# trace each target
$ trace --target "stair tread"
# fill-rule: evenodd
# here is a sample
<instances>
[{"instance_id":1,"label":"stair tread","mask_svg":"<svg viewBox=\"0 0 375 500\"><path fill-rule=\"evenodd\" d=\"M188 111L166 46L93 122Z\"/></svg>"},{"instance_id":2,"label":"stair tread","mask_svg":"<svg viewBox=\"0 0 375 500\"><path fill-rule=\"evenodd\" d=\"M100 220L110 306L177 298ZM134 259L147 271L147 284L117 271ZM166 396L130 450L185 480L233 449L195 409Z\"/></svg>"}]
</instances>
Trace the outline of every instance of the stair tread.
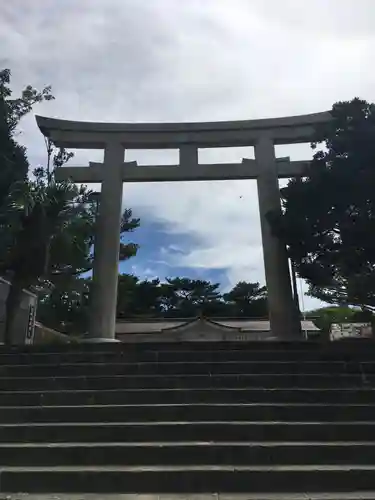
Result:
<instances>
[{"instance_id":1,"label":"stair tread","mask_svg":"<svg viewBox=\"0 0 375 500\"><path fill-rule=\"evenodd\" d=\"M149 404L145 403L129 404L93 404L71 405L33 405L25 407L24 405L17 406L13 405L0 407L2 410L13 409L23 409L27 408L27 410L40 409L53 409L57 410L63 408L65 409L70 408L78 409L87 408L95 409L96 408L149 408L196 407L202 407L229 408L227 407L241 408L245 407L247 408L264 407L268 408L273 407L314 408L320 408L339 407L352 408L356 407L365 408L375 408L375 403L305 403L286 403L273 402L267 403L221 403L197 403L165 403Z\"/></svg>"},{"instance_id":2,"label":"stair tread","mask_svg":"<svg viewBox=\"0 0 375 500\"><path fill-rule=\"evenodd\" d=\"M283 493L267 494L262 493L256 494L251 493L247 494L228 494L224 493L204 494L141 494L78 494L40 494L36 495L30 494L17 494L16 499L19 500L111 500L375 500L375 491L352 492L340 493L295 493L287 494ZM12 497L6 497L10 500Z\"/></svg>"},{"instance_id":3,"label":"stair tread","mask_svg":"<svg viewBox=\"0 0 375 500\"><path fill-rule=\"evenodd\" d=\"M63 375L48 375L48 378L57 379L90 379L94 378L105 379L122 378L120 379L137 378L155 378L155 377L168 379L169 378L197 378L202 377L213 378L226 377L231 378L252 377L256 378L271 377L277 378L282 377L294 377L298 376L309 377L324 377L328 378L339 377L337 378L344 377L357 378L361 376L361 372L351 373L334 373L326 372L308 373L297 371L299 372L292 372L274 373L270 372L254 373L201 373L203 374L191 373L185 374L179 373L165 374L161 373L151 374L147 373L135 374L95 374ZM0 379L23 380L46 380L46 376L41 375L37 376L0 376ZM366 376L372 376L371 372L370 374L366 374Z\"/></svg>"},{"instance_id":4,"label":"stair tread","mask_svg":"<svg viewBox=\"0 0 375 500\"><path fill-rule=\"evenodd\" d=\"M236 441L229 442L223 441L158 441L145 442L141 441L133 442L66 442L50 442L38 443L40 442L14 443L8 442L0 443L0 449L12 447L15 448L71 448L83 447L87 448L104 447L115 447L119 448L124 447L165 447L172 448L176 446L183 447L224 447L228 446L239 447L262 447L266 448L279 447L311 447L315 446L324 447L328 447L365 446L375 446L375 441L282 441L253 441L249 442L243 441L240 442Z\"/></svg>"},{"instance_id":5,"label":"stair tread","mask_svg":"<svg viewBox=\"0 0 375 500\"><path fill-rule=\"evenodd\" d=\"M301 472L316 471L349 471L353 470L368 471L375 471L375 465L362 465L354 464L332 465L328 464L318 465L302 465L298 464L294 465L267 465L263 466L259 465L229 465L188 465L178 466L174 465L130 466L53 466L0 466L0 473L5 472L46 472L50 471L57 472L88 472L92 471L115 472L159 472L214 471L230 472L233 471L254 472L291 471Z\"/></svg>"},{"instance_id":6,"label":"stair tread","mask_svg":"<svg viewBox=\"0 0 375 500\"><path fill-rule=\"evenodd\" d=\"M320 388L316 387L269 387L256 387L251 386L247 387L236 387L232 388L224 387L200 388L186 388L182 387L164 388L124 388L102 389L42 389L36 390L32 389L14 390L0 390L0 396L11 394L19 395L28 394L54 394L58 393L63 394L75 394L112 393L116 394L121 393L132 393L153 392L157 393L170 392L213 392L244 393L249 391L254 392L309 392L307 393L324 392L331 393L338 392L369 393L375 393L375 387L366 387L362 386L354 387L346 387L328 388L324 387Z\"/></svg>"},{"instance_id":7,"label":"stair tread","mask_svg":"<svg viewBox=\"0 0 375 500\"><path fill-rule=\"evenodd\" d=\"M244 426L250 425L269 426L275 425L284 426L319 426L323 425L330 426L369 426L375 425L375 421L341 421L337 422L331 421L248 421L244 420L238 421L222 421L218 420L212 421L207 420L201 421L155 421L115 422L117 421L109 422L31 422L9 423L0 423L0 428L27 427L71 427L75 426L94 427L114 427L123 426L127 427L136 426L162 426L166 425L175 426L223 426L221 425Z\"/></svg>"},{"instance_id":8,"label":"stair tread","mask_svg":"<svg viewBox=\"0 0 375 500\"><path fill-rule=\"evenodd\" d=\"M232 364L245 364L249 363L257 365L262 364L278 364L283 365L308 364L336 365L359 364L374 364L375 360L347 360L343 359L339 360L302 360L304 359L298 360L262 360L258 355L256 360L209 360L188 360L166 361L128 361L125 359L122 361L111 362L105 361L74 362L64 363L53 362L45 364L0 364L1 367L5 368L12 367L23 367L27 366L35 368L38 367L50 367L52 368L68 366L105 366L112 365L117 366L132 365L188 365L193 364L202 365L213 364L211 365Z\"/></svg>"}]
</instances>

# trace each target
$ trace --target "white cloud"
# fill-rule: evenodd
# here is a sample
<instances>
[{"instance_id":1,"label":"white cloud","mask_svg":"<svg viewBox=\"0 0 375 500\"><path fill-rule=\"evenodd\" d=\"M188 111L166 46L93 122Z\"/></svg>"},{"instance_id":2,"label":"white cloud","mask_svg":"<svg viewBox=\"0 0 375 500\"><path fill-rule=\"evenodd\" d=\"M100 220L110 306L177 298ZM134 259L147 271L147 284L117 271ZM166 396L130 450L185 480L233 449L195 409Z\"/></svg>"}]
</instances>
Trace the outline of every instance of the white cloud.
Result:
<instances>
[{"instance_id":1,"label":"white cloud","mask_svg":"<svg viewBox=\"0 0 375 500\"><path fill-rule=\"evenodd\" d=\"M243 0L82 0L66 0L62 2L14 0L0 3L0 42L2 49L1 66L13 69L13 84L16 90L29 83L40 87L51 82L57 101L39 106L38 113L72 119L106 121L169 121L243 119L312 112L329 109L334 101L360 96L375 101L375 77L372 68L375 52L373 29L375 18L375 5L372 0ZM168 258L177 259L179 264L201 267L228 267L228 280L251 279L263 280L263 273L257 195L255 182L216 182L218 183L125 185L125 202L144 218L151 217L169 223L170 231L190 233L196 246L186 254L169 251ZM22 141L27 145L32 163L44 160L43 140L31 116L23 122ZM310 156L308 146L278 147L278 155L302 159ZM204 152L214 161L233 161L243 156L243 151ZM74 160L79 163L101 159L102 153L81 151ZM133 153L144 162L153 155L146 152L141 154Z\"/></svg>"}]
</instances>

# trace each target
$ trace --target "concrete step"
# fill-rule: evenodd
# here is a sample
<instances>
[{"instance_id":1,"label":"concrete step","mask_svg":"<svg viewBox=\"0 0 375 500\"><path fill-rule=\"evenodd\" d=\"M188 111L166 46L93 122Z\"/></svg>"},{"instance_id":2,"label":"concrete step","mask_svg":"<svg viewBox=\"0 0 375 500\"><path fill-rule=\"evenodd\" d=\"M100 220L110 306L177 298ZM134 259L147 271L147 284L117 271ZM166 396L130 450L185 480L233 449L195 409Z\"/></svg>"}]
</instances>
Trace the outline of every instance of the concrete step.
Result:
<instances>
[{"instance_id":1,"label":"concrete step","mask_svg":"<svg viewBox=\"0 0 375 500\"><path fill-rule=\"evenodd\" d=\"M107 363L90 363L33 365L0 365L0 376L7 377L15 376L19 377L38 376L71 376L88 375L105 376L122 374L127 375L152 375L156 374L163 375L184 374L270 374L294 373L315 374L354 374L358 373L375 374L375 362L316 362L312 361L300 362L263 361L239 362L183 362Z\"/></svg>"},{"instance_id":2,"label":"concrete step","mask_svg":"<svg viewBox=\"0 0 375 500\"><path fill-rule=\"evenodd\" d=\"M247 493L247 500L267 497L272 500L287 492L290 500L303 492L320 495L332 492L331 498L345 500L344 492L352 492L355 498L360 498L358 488L370 499L375 487L375 343L339 343L326 346L307 342L291 343L171 343L162 344L78 346L16 349L0 349L0 492L26 492L40 494L48 492L143 493L212 493L216 492Z\"/></svg>"},{"instance_id":3,"label":"concrete step","mask_svg":"<svg viewBox=\"0 0 375 500\"><path fill-rule=\"evenodd\" d=\"M253 420L264 421L372 421L375 414L375 405L352 405L286 404L173 404L158 404L156 405L110 405L104 406L98 405L76 406L42 406L24 407L20 406L2 407L0 414L0 423L35 422L130 422L139 421L143 422L154 421L245 421Z\"/></svg>"},{"instance_id":4,"label":"concrete step","mask_svg":"<svg viewBox=\"0 0 375 500\"><path fill-rule=\"evenodd\" d=\"M9 444L13 443L80 442L100 442L104 443L123 442L147 442L162 441L171 443L180 441L233 442L243 442L247 441L270 442L287 441L291 442L362 441L375 442L375 421L367 422L327 422L323 421L315 422L283 422L265 421L187 422L183 421L161 422L152 422L106 423L102 422L80 423L22 423L0 424L0 442Z\"/></svg>"},{"instance_id":5,"label":"concrete step","mask_svg":"<svg viewBox=\"0 0 375 500\"><path fill-rule=\"evenodd\" d=\"M51 353L92 352L96 353L101 352L112 352L133 351L138 353L148 350L195 351L242 350L265 351L285 351L287 352L304 350L322 352L334 351L337 352L363 352L374 349L374 339L355 339L351 338L335 342L323 342L312 340L268 341L223 341L219 342L213 341L169 341L163 342L157 341L153 342L131 343L75 343L55 345L51 344L8 346L0 345L0 353L8 354L13 353Z\"/></svg>"},{"instance_id":6,"label":"concrete step","mask_svg":"<svg viewBox=\"0 0 375 500\"><path fill-rule=\"evenodd\" d=\"M375 491L358 492L352 491L353 492L339 493L279 493L233 494L220 493L196 494L120 494L102 494L98 495L94 494L37 494L18 494L15 496L11 495L7 496L7 500L375 500Z\"/></svg>"},{"instance_id":7,"label":"concrete step","mask_svg":"<svg viewBox=\"0 0 375 500\"><path fill-rule=\"evenodd\" d=\"M101 363L138 362L166 362L179 361L183 362L200 361L208 362L215 361L285 361L289 362L316 361L342 361L346 362L357 361L375 361L375 350L371 349L364 351L355 350L351 352L339 350L286 350L259 350L255 349L211 350L163 350L163 345L157 350L128 350L124 349L119 351L78 351L54 353L44 352L28 352L0 353L0 366L9 364L22 365L85 363L97 362Z\"/></svg>"},{"instance_id":8,"label":"concrete step","mask_svg":"<svg viewBox=\"0 0 375 500\"><path fill-rule=\"evenodd\" d=\"M100 442L104 443L121 442L151 442L161 440L165 442L192 441L214 441L218 442L227 441L235 442L250 441L268 442L287 441L291 442L306 441L312 442L341 441L375 441L375 422L266 422L262 421L204 422L180 422L175 422L83 423L32 423L0 424L0 442L9 444L27 442L41 443L52 442Z\"/></svg>"},{"instance_id":9,"label":"concrete step","mask_svg":"<svg viewBox=\"0 0 375 500\"><path fill-rule=\"evenodd\" d=\"M95 390L66 390L22 391L0 391L0 406L16 406L93 405L144 404L174 404L219 403L223 404L242 403L280 403L359 404L375 404L375 388L335 389L287 388L249 388L219 388L197 389L178 388L172 389L117 389Z\"/></svg>"},{"instance_id":10,"label":"concrete step","mask_svg":"<svg viewBox=\"0 0 375 500\"><path fill-rule=\"evenodd\" d=\"M48 493L52 492L93 493L211 493L219 491L223 493L311 493L346 492L375 491L375 466L342 465L326 466L257 466L247 467L222 466L116 467L18 467L4 467L0 469L0 483L2 492Z\"/></svg>"},{"instance_id":11,"label":"concrete step","mask_svg":"<svg viewBox=\"0 0 375 500\"><path fill-rule=\"evenodd\" d=\"M252 387L273 388L344 388L375 387L375 375L362 374L311 374L291 373L269 374L218 374L162 375L116 375L100 376L96 375L62 376L55 374L48 377L0 377L0 391L39 390L94 390L152 388L188 388L192 389L217 388L247 388Z\"/></svg>"},{"instance_id":12,"label":"concrete step","mask_svg":"<svg viewBox=\"0 0 375 500\"><path fill-rule=\"evenodd\" d=\"M286 442L273 443L235 442L179 442L169 443L163 442L141 443L66 443L36 444L32 443L12 444L0 444L0 466L35 467L39 466L48 467L69 465L74 466L168 466L172 464L176 466L258 466L307 465L344 465L348 464L365 465L375 464L375 442L323 442L319 443L303 442L294 443Z\"/></svg>"},{"instance_id":13,"label":"concrete step","mask_svg":"<svg viewBox=\"0 0 375 500\"><path fill-rule=\"evenodd\" d=\"M105 500L375 500L375 491L351 491L353 492L330 493L282 493L280 494L276 493L270 494L266 493L228 494L223 493L203 494L121 494L74 494L22 494L7 496L7 500Z\"/></svg>"}]
</instances>

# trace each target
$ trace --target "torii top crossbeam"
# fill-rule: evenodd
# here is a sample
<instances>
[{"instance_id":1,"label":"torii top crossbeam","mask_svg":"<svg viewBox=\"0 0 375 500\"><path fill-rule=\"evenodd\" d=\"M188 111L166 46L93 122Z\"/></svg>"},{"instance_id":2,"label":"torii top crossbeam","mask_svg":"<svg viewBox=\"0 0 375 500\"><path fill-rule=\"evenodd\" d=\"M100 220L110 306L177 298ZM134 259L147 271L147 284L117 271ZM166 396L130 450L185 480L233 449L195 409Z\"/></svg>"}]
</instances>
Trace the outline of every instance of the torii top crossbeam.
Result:
<instances>
[{"instance_id":1,"label":"torii top crossbeam","mask_svg":"<svg viewBox=\"0 0 375 500\"><path fill-rule=\"evenodd\" d=\"M43 134L50 138L57 146L70 148L105 149L111 141L123 145L124 149L158 149L179 148L180 160L178 165L148 165L140 166L135 162L124 163L121 167L122 182L197 181L243 179L257 179L261 173L257 161L243 158L242 163L198 164L198 148L251 146L256 145L260 138L267 136L275 144L307 142L311 139L315 125L326 123L330 118L330 113L324 112L291 117L241 121L190 123L137 123L133 124L111 123L77 122L37 116L37 122ZM69 166L57 172L57 180L70 178L83 183L100 183L103 179L103 163L90 163L90 168ZM291 162L289 158L279 158L277 162L277 178L287 178L300 175L306 166L306 162Z\"/></svg>"},{"instance_id":2,"label":"torii top crossbeam","mask_svg":"<svg viewBox=\"0 0 375 500\"><path fill-rule=\"evenodd\" d=\"M251 120L232 121L180 123L113 123L72 121L36 116L37 122L40 129L44 135L50 137L57 146L64 147L89 149L90 148L104 148L107 141L115 138L127 148L138 149L142 148L159 149L178 148L184 145L193 144L201 148L248 146L254 146L259 138L265 134L273 140L274 144L286 144L310 142L315 126L328 122L331 117L329 112L318 113L286 117Z\"/></svg>"}]
</instances>

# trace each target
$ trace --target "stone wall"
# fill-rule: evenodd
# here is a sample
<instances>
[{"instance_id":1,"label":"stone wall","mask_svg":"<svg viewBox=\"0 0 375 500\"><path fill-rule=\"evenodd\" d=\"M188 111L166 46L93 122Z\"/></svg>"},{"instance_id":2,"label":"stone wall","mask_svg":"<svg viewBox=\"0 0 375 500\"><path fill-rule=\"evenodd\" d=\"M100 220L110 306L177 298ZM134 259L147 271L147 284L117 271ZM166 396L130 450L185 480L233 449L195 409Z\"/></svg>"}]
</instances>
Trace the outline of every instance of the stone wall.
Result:
<instances>
[{"instance_id":1,"label":"stone wall","mask_svg":"<svg viewBox=\"0 0 375 500\"><path fill-rule=\"evenodd\" d=\"M372 325L369 323L362 322L364 323L342 323L340 324L336 323L332 324L330 332L330 340L339 340L347 338L372 338L373 336Z\"/></svg>"},{"instance_id":2,"label":"stone wall","mask_svg":"<svg viewBox=\"0 0 375 500\"><path fill-rule=\"evenodd\" d=\"M34 344L66 344L71 343L76 341L75 339L55 330L46 327L38 322L36 322L35 325Z\"/></svg>"},{"instance_id":3,"label":"stone wall","mask_svg":"<svg viewBox=\"0 0 375 500\"><path fill-rule=\"evenodd\" d=\"M15 344L32 344L34 335L35 318L37 303L37 299L36 295L24 290L22 301L21 303L15 319L12 335L13 340ZM10 283L0 277L0 343L3 343L5 323L5 305Z\"/></svg>"}]
</instances>

